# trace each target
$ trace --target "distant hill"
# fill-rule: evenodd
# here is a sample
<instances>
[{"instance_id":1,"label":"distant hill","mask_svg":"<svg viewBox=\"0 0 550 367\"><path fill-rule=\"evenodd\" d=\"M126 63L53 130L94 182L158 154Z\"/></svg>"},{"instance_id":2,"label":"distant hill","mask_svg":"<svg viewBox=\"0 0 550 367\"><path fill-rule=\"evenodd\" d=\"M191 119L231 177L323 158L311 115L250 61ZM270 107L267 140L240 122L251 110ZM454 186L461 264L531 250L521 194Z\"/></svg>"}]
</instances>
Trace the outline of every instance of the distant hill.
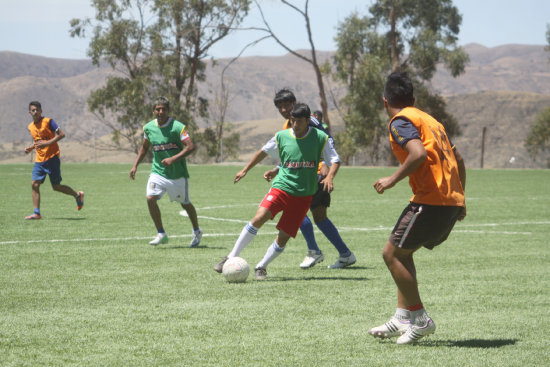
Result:
<instances>
[{"instance_id":1,"label":"distant hill","mask_svg":"<svg viewBox=\"0 0 550 367\"><path fill-rule=\"evenodd\" d=\"M484 167L539 167L544 163L530 161L524 152L523 141L529 126L538 112L550 105L550 70L549 55L544 50L544 46L508 45L490 48L475 44L465 46L471 60L465 73L454 79L441 67L432 81L432 87L448 98L450 111L456 116L464 134L454 140L461 147L470 167L479 167L480 129L486 125L488 129ZM65 161L111 161L131 159L132 155L121 152L115 156L110 152L96 152L92 154L75 141L79 139L89 140L92 129L99 139L107 131L87 109L86 100L91 91L100 87L112 72L108 67L95 68L89 60L70 60L47 58L10 52L0 52L0 134L0 162L28 161L28 157L20 155L19 145L28 143L29 139L26 127L30 120L27 107L29 100L38 100L42 102L45 115L53 118L62 125L68 137L61 143ZM234 62L226 71L226 83L229 87L231 103L225 119L234 122L241 135L241 159L245 159L268 136L280 127L280 118L272 102L274 92L285 86L294 90L299 99L319 109L316 83L309 64L289 54L281 57L245 57ZM206 82L200 86L200 92L213 103L215 90L219 89L221 70L229 63L227 58L209 62ZM318 57L323 60L331 57L332 53L322 51ZM338 98L343 91L335 89L333 81L330 85ZM203 121L199 124L204 127L209 121ZM514 163L509 163L512 155Z\"/></svg>"}]
</instances>

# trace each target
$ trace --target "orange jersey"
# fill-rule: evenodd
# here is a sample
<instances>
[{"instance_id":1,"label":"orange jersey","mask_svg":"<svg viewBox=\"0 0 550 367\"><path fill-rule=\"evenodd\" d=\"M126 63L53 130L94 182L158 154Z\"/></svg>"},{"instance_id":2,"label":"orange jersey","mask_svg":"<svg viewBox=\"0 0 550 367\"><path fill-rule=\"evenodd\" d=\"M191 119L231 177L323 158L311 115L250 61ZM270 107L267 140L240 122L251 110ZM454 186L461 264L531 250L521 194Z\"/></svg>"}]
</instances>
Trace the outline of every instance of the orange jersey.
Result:
<instances>
[{"instance_id":1,"label":"orange jersey","mask_svg":"<svg viewBox=\"0 0 550 367\"><path fill-rule=\"evenodd\" d=\"M291 128L291 125L290 120L286 120L283 126L283 130L285 130ZM321 168L323 164L323 162L322 160L319 164L317 174L321 174Z\"/></svg>"},{"instance_id":2,"label":"orange jersey","mask_svg":"<svg viewBox=\"0 0 550 367\"><path fill-rule=\"evenodd\" d=\"M38 123L31 122L28 126L28 129L35 143L36 141L43 140L49 140L55 137L55 131L50 130L50 118L43 117L41 121ZM36 148L36 162L43 162L49 160L55 156L60 154L59 145L56 143L50 145L43 148Z\"/></svg>"},{"instance_id":3,"label":"orange jersey","mask_svg":"<svg viewBox=\"0 0 550 367\"><path fill-rule=\"evenodd\" d=\"M458 165L443 125L428 114L414 107L406 107L393 117L390 122L389 129L393 120L400 118L411 122L417 129L427 154L426 161L409 176L409 183L413 192L412 202L421 204L445 206L465 206L465 194L459 176ZM402 165L409 153L397 143L390 130L389 138L393 152Z\"/></svg>"}]
</instances>

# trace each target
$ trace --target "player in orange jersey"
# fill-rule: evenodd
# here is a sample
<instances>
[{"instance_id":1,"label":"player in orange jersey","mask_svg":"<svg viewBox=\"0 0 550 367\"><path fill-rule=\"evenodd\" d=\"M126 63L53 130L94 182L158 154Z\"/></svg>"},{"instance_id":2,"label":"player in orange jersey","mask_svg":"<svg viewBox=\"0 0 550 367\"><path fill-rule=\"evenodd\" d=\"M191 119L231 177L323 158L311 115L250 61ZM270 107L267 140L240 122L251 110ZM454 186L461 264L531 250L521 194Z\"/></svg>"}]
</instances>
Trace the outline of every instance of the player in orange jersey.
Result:
<instances>
[{"instance_id":1,"label":"player in orange jersey","mask_svg":"<svg viewBox=\"0 0 550 367\"><path fill-rule=\"evenodd\" d=\"M24 149L27 154L34 150L36 151L36 158L32 173L32 195L34 207L34 213L24 218L28 220L37 219L41 219L40 206L40 185L44 182L47 175L49 175L53 190L75 197L78 210L81 210L84 204L84 193L81 191L76 192L71 187L59 184L62 179L60 169L60 151L57 142L65 137L64 133L54 120L43 116L40 102L36 101L29 102L29 112L34 120L28 125L28 129L33 139L33 144Z\"/></svg>"},{"instance_id":2,"label":"player in orange jersey","mask_svg":"<svg viewBox=\"0 0 550 367\"><path fill-rule=\"evenodd\" d=\"M382 194L407 176L413 192L412 199L399 218L383 250L383 258L398 288L397 307L396 313L388 322L369 331L372 336L382 338L398 336L397 344L406 344L413 343L435 331L435 324L423 307L419 294L413 255L420 247L432 249L446 240L457 220L463 220L466 214L464 189L466 178L464 162L460 154L450 142L442 125L430 115L414 107L413 85L407 74L395 72L388 77L384 91L384 106L390 118L389 129L389 137L392 150L402 165L390 176L378 179L374 184L376 191Z\"/></svg>"}]
</instances>

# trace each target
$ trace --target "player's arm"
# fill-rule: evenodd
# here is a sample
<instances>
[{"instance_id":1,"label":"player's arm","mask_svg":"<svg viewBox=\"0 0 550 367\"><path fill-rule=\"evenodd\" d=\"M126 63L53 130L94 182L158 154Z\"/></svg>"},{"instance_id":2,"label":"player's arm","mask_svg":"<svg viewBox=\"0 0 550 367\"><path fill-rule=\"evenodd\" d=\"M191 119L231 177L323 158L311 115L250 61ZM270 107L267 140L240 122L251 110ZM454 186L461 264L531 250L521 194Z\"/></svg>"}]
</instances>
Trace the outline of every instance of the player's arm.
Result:
<instances>
[{"instance_id":1,"label":"player's arm","mask_svg":"<svg viewBox=\"0 0 550 367\"><path fill-rule=\"evenodd\" d=\"M261 149L256 152L252 158L244 168L237 173L234 179L234 183L236 183L246 176L247 172L267 157L267 153Z\"/></svg>"},{"instance_id":2,"label":"player's arm","mask_svg":"<svg viewBox=\"0 0 550 367\"><path fill-rule=\"evenodd\" d=\"M458 168L459 176L463 189L464 190L465 190L466 180L466 172L464 160L460 153L458 151L454 145L452 149L456 159ZM463 220L466 216L466 206L464 206L463 211L461 215L458 219L459 221Z\"/></svg>"},{"instance_id":3,"label":"player's arm","mask_svg":"<svg viewBox=\"0 0 550 367\"><path fill-rule=\"evenodd\" d=\"M190 137L188 137L184 140L182 140L184 147L179 153L171 157L163 159L161 162L164 166L169 166L175 162L176 162L185 158L189 155L195 151L196 147L194 143Z\"/></svg>"},{"instance_id":4,"label":"player's arm","mask_svg":"<svg viewBox=\"0 0 550 367\"><path fill-rule=\"evenodd\" d=\"M54 136L52 139L46 140L40 140L35 142L34 145L37 148L43 148L47 146L51 145L59 141L64 138L65 138L65 134L59 126L58 127L52 119L50 122L50 129L55 132Z\"/></svg>"},{"instance_id":5,"label":"player's arm","mask_svg":"<svg viewBox=\"0 0 550 367\"><path fill-rule=\"evenodd\" d=\"M409 154L401 166L391 176L378 179L373 186L380 195L386 190L389 189L413 172L423 164L427 157L427 153L421 140L419 139L411 139L405 143L403 147Z\"/></svg>"},{"instance_id":6,"label":"player's arm","mask_svg":"<svg viewBox=\"0 0 550 367\"><path fill-rule=\"evenodd\" d=\"M31 151L35 149L35 145L34 140L31 145L27 146L25 149L25 153L27 154L31 152Z\"/></svg>"},{"instance_id":7,"label":"player's arm","mask_svg":"<svg viewBox=\"0 0 550 367\"><path fill-rule=\"evenodd\" d=\"M135 174L137 170L137 168L140 163L146 155L151 145L148 139L144 139L142 145L139 150L134 164L130 172L130 177L132 180L135 179Z\"/></svg>"},{"instance_id":8,"label":"player's arm","mask_svg":"<svg viewBox=\"0 0 550 367\"><path fill-rule=\"evenodd\" d=\"M242 179L247 173L252 168L259 163L269 155L274 156L274 158L277 151L277 146L276 141L274 136L259 150L257 151L248 163L242 170L237 173L234 179L234 183L236 183Z\"/></svg>"},{"instance_id":9,"label":"player's arm","mask_svg":"<svg viewBox=\"0 0 550 367\"><path fill-rule=\"evenodd\" d=\"M335 176L339 169L340 165L340 159L338 154L333 145L333 141L329 138L325 146L323 151L323 155L324 161L327 166L330 164L328 171L326 175L320 183L323 184L323 190L330 193L334 190L334 186L333 181Z\"/></svg>"}]
</instances>

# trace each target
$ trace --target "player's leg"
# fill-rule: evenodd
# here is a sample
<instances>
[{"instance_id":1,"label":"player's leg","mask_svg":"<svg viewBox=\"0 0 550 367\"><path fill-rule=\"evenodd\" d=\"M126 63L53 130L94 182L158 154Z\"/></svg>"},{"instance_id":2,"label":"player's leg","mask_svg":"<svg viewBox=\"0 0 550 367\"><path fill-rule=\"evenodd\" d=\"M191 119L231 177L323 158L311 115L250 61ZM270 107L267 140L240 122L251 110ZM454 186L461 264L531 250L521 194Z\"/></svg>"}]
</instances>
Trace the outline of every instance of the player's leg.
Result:
<instances>
[{"instance_id":1,"label":"player's leg","mask_svg":"<svg viewBox=\"0 0 550 367\"><path fill-rule=\"evenodd\" d=\"M40 186L44 181L48 173L48 171L44 167L44 162L36 162L33 167L31 179L31 191L34 210L32 214L25 217L26 220L41 219L40 206Z\"/></svg>"},{"instance_id":2,"label":"player's leg","mask_svg":"<svg viewBox=\"0 0 550 367\"><path fill-rule=\"evenodd\" d=\"M411 283L407 284L409 280L401 278L401 283L407 291L403 291L404 288L398 285L398 304L407 304L407 309L410 314L410 322L404 334L397 339L397 344L409 344L414 343L423 337L431 334L435 332L436 326L432 319L428 315L420 299L414 266L414 262L411 254L410 259L402 259L403 263L414 279L414 288L412 288ZM397 279L395 284L398 284Z\"/></svg>"},{"instance_id":3,"label":"player's leg","mask_svg":"<svg viewBox=\"0 0 550 367\"><path fill-rule=\"evenodd\" d=\"M159 206L158 205L159 196L147 196L147 203L149 212L152 219L157 230L158 231L164 230L163 229L162 218Z\"/></svg>"},{"instance_id":4,"label":"player's leg","mask_svg":"<svg viewBox=\"0 0 550 367\"><path fill-rule=\"evenodd\" d=\"M307 215L300 226L300 230L306 242L308 248L308 252L306 256L300 265L300 268L305 269L312 267L324 260L324 257L315 240L313 225Z\"/></svg>"},{"instance_id":5,"label":"player's leg","mask_svg":"<svg viewBox=\"0 0 550 367\"><path fill-rule=\"evenodd\" d=\"M42 182L43 181L37 180L33 180L31 183L31 188L32 198L34 209L33 213L25 217L26 220L39 219L41 219L40 206L40 186Z\"/></svg>"},{"instance_id":6,"label":"player's leg","mask_svg":"<svg viewBox=\"0 0 550 367\"><path fill-rule=\"evenodd\" d=\"M282 214L276 227L279 231L278 235L274 242L269 246L263 259L259 262L255 268L256 279L261 280L265 279L267 275L266 269L267 265L282 253L290 237L295 238L298 232L300 226L311 204L311 196L301 197L293 196L281 191L280 196L276 199L282 198ZM273 216L277 214L275 212Z\"/></svg>"},{"instance_id":7,"label":"player's leg","mask_svg":"<svg viewBox=\"0 0 550 367\"><path fill-rule=\"evenodd\" d=\"M242 230L230 253L226 256L222 257L220 262L219 262L214 266L214 270L219 273L221 273L224 265L228 258L239 256L246 246L255 238L258 231L263 225L264 223L273 218L274 214L266 207L260 206L257 211L255 215L250 222L245 225Z\"/></svg>"},{"instance_id":8,"label":"player's leg","mask_svg":"<svg viewBox=\"0 0 550 367\"><path fill-rule=\"evenodd\" d=\"M148 243L154 246L160 244L168 243L168 237L163 227L162 218L158 202L166 192L166 186L168 183L167 179L159 175L151 174L148 180L146 190L146 196L147 204L150 215L157 230L157 234L153 240Z\"/></svg>"},{"instance_id":9,"label":"player's leg","mask_svg":"<svg viewBox=\"0 0 550 367\"><path fill-rule=\"evenodd\" d=\"M170 200L179 202L189 218L193 228L192 238L190 243L190 247L197 247L200 243L203 233L199 226L198 218L196 210L193 204L191 203L189 195L189 182L188 178L182 177L178 179L164 179L166 192L168 193Z\"/></svg>"},{"instance_id":10,"label":"player's leg","mask_svg":"<svg viewBox=\"0 0 550 367\"><path fill-rule=\"evenodd\" d=\"M82 191L77 192L69 186L61 184L62 179L61 175L60 166L60 161L57 155L46 162L47 169L49 170L49 175L53 190L59 192L72 196L75 198L77 205L77 209L80 210L83 206L83 199L84 195Z\"/></svg>"},{"instance_id":11,"label":"player's leg","mask_svg":"<svg viewBox=\"0 0 550 367\"><path fill-rule=\"evenodd\" d=\"M260 262L256 265L255 270L255 276L257 280L263 280L267 277L267 273L266 269L269 264L284 251L286 244L291 236L283 230L279 230L279 232L275 240L268 248L264 256Z\"/></svg>"},{"instance_id":12,"label":"player's leg","mask_svg":"<svg viewBox=\"0 0 550 367\"><path fill-rule=\"evenodd\" d=\"M191 202L187 204L181 204L182 207L186 212L191 222L193 229L192 240L191 238L190 247L197 247L200 243L203 233L199 225L197 213L195 207Z\"/></svg>"},{"instance_id":13,"label":"player's leg","mask_svg":"<svg viewBox=\"0 0 550 367\"><path fill-rule=\"evenodd\" d=\"M330 204L330 194L323 191L323 201L319 202L318 205L311 209L313 215L314 221L319 229L338 251L339 257L334 264L327 267L331 269L341 268L349 266L356 262L356 257L347 246L341 237L338 230L327 216L327 209Z\"/></svg>"}]
</instances>

